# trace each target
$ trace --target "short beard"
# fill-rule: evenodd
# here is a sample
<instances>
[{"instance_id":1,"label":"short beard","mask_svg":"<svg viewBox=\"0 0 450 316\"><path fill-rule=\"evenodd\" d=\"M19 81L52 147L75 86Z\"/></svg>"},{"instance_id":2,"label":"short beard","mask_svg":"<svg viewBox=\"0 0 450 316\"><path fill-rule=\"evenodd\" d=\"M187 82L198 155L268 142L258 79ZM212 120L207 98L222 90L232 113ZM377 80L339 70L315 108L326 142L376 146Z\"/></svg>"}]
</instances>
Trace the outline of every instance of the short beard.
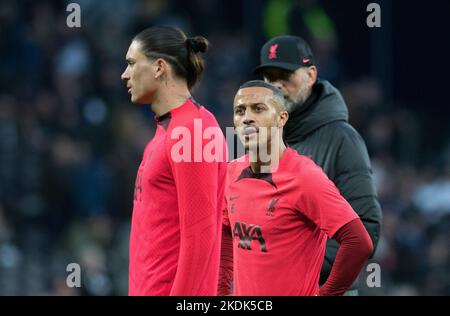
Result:
<instances>
[{"instance_id":1,"label":"short beard","mask_svg":"<svg viewBox=\"0 0 450 316\"><path fill-rule=\"evenodd\" d=\"M295 100L288 98L285 99L285 103L286 111L290 114L301 108L305 103L308 97L308 94L306 89L302 89L298 94L295 99Z\"/></svg>"},{"instance_id":2,"label":"short beard","mask_svg":"<svg viewBox=\"0 0 450 316\"><path fill-rule=\"evenodd\" d=\"M287 96L285 96L285 103L286 109L288 112L290 114L296 111L301 108L302 108L309 96L309 91L307 83L308 79L308 77L306 73L302 73L300 89L298 90L296 95L291 97Z\"/></svg>"}]
</instances>

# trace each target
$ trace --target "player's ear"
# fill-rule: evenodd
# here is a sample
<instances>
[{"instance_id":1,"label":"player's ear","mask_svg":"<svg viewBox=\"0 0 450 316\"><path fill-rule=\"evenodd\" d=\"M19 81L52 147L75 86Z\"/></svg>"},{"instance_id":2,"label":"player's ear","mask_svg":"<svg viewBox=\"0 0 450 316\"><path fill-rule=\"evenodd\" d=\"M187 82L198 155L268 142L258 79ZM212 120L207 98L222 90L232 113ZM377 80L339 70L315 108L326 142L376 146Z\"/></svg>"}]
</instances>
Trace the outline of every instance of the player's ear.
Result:
<instances>
[{"instance_id":1,"label":"player's ear","mask_svg":"<svg viewBox=\"0 0 450 316\"><path fill-rule=\"evenodd\" d=\"M316 65L315 67L314 65L307 68L308 80L308 84L309 86L313 86L317 79L317 75L318 71Z\"/></svg>"},{"instance_id":2,"label":"player's ear","mask_svg":"<svg viewBox=\"0 0 450 316\"><path fill-rule=\"evenodd\" d=\"M155 71L155 79L159 79L163 77L167 72L167 68L168 66L167 62L163 59L162 58L158 58L154 63Z\"/></svg>"},{"instance_id":3,"label":"player's ear","mask_svg":"<svg viewBox=\"0 0 450 316\"><path fill-rule=\"evenodd\" d=\"M278 122L278 126L279 128L284 127L289 118L289 115L287 111L280 111L279 116Z\"/></svg>"}]
</instances>

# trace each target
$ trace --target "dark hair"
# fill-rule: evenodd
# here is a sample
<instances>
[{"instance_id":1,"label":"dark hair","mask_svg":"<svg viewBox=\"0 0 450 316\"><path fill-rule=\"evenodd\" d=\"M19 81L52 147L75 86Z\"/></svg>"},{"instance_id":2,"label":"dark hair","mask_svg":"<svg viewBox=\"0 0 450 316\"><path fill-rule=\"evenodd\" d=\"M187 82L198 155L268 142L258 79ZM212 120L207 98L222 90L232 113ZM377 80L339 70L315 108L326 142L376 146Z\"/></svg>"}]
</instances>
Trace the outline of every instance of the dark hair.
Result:
<instances>
[{"instance_id":1,"label":"dark hair","mask_svg":"<svg viewBox=\"0 0 450 316\"><path fill-rule=\"evenodd\" d=\"M284 95L282 91L282 90L271 84L261 80L251 80L253 81L248 81L241 85L239 89L240 90L245 88L256 87L263 87L269 89L273 92L275 101L279 103L284 109L285 107Z\"/></svg>"},{"instance_id":2,"label":"dark hair","mask_svg":"<svg viewBox=\"0 0 450 316\"><path fill-rule=\"evenodd\" d=\"M146 29L135 36L134 41L140 42L143 53L149 58L153 59L162 58L174 68L175 75L186 80L189 89L191 89L199 80L204 69L204 62L199 53L203 53L207 51L209 44L207 40L201 36L197 36L189 38L179 29L174 27L158 26Z\"/></svg>"}]
</instances>

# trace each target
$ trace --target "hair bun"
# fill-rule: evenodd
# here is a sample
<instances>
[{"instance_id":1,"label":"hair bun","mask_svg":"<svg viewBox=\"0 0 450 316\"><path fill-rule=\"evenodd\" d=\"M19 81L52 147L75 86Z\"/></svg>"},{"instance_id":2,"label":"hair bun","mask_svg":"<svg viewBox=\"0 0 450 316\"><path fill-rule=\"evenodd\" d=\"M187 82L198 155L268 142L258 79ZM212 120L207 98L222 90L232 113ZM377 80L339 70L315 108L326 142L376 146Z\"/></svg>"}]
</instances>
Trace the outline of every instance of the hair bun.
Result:
<instances>
[{"instance_id":1,"label":"hair bun","mask_svg":"<svg viewBox=\"0 0 450 316\"><path fill-rule=\"evenodd\" d=\"M199 36L194 36L196 37L191 37L186 40L187 47L191 49L194 53L198 53L199 52L203 53L207 51L209 44L205 37Z\"/></svg>"}]
</instances>

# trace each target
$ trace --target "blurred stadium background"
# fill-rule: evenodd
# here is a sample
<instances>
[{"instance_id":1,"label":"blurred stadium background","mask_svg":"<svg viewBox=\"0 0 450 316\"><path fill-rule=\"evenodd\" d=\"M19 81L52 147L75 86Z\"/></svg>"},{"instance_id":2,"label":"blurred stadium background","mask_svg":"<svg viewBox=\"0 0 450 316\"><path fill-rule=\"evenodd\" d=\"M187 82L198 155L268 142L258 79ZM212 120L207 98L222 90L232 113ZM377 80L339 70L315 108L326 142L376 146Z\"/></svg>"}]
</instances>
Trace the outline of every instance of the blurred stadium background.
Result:
<instances>
[{"instance_id":1,"label":"blurred stadium background","mask_svg":"<svg viewBox=\"0 0 450 316\"><path fill-rule=\"evenodd\" d=\"M206 73L193 95L217 116L222 126L232 126L230 106L235 92L241 83L252 78L251 69L258 64L259 48L270 37L281 34L299 35L310 41L317 57L320 77L329 80L340 88L349 106L351 122L363 136L369 148L380 201L384 212L383 232L374 261L381 265L381 288L369 288L362 282L361 293L365 295L450 295L450 185L449 62L449 4L445 1L427 1L426 7L403 1L378 0L382 10L382 28L370 30L366 25L366 5L372 1L260 0L141 0L84 0L72 1L81 4L81 28L67 28L66 23L68 1L0 1L0 295L125 295L127 290L128 244L134 179L144 146L153 134L155 128L149 108L132 106L120 76L126 65L124 57L132 36L146 27L159 24L180 26L188 35L204 35L213 44L206 58ZM74 290L66 286L66 265L71 262L80 263L82 271L82 287Z\"/></svg>"}]
</instances>

